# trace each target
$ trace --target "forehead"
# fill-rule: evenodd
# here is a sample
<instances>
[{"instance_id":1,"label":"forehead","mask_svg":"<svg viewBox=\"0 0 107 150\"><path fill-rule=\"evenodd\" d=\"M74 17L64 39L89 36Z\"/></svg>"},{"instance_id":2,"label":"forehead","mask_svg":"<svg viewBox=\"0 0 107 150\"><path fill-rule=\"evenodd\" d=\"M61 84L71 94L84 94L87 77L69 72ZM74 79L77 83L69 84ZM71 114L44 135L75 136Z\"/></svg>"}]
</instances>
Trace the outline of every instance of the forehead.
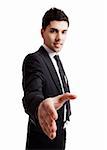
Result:
<instances>
[{"instance_id":1,"label":"forehead","mask_svg":"<svg viewBox=\"0 0 107 150\"><path fill-rule=\"evenodd\" d=\"M67 30L68 28L68 23L65 21L51 21L49 25L48 24L48 28L54 28L60 30Z\"/></svg>"}]
</instances>

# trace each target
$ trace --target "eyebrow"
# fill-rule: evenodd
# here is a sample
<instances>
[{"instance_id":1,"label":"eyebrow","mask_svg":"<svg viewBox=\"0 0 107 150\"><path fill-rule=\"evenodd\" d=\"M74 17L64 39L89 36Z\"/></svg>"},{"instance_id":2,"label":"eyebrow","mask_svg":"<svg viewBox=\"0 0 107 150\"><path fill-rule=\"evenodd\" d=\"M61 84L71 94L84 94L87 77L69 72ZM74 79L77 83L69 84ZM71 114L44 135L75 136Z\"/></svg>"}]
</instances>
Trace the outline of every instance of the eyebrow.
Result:
<instances>
[{"instance_id":1,"label":"eyebrow","mask_svg":"<svg viewBox=\"0 0 107 150\"><path fill-rule=\"evenodd\" d=\"M56 28L50 28L50 30L53 30L57 32L60 31ZM61 30L63 31L67 31L67 29L63 29L65 30Z\"/></svg>"}]
</instances>

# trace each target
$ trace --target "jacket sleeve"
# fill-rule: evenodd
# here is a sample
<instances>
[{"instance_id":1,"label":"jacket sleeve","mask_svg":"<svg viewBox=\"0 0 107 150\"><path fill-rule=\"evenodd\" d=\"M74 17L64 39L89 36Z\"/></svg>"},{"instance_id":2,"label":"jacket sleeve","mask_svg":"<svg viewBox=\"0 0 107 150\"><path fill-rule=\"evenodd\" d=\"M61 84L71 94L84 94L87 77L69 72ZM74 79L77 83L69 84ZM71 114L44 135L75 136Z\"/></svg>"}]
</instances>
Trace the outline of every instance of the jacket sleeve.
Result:
<instances>
[{"instance_id":1,"label":"jacket sleeve","mask_svg":"<svg viewBox=\"0 0 107 150\"><path fill-rule=\"evenodd\" d=\"M23 87L24 92L24 96L22 100L25 111L30 117L32 119L35 121L35 116L37 119L37 110L40 103L40 102L44 100L43 90L44 80L41 64L40 66L39 58L38 60L33 54L29 54L29 56L28 54L24 60L22 69L23 75L22 85Z\"/></svg>"}]
</instances>

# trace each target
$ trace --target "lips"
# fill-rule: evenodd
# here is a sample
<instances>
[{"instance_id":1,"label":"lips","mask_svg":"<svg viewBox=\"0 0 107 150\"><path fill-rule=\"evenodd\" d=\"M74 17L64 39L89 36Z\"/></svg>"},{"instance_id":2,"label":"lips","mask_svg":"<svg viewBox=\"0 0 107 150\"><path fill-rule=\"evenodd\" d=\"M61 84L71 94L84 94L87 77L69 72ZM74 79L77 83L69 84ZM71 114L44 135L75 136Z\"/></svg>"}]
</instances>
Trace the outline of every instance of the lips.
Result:
<instances>
[{"instance_id":1,"label":"lips","mask_svg":"<svg viewBox=\"0 0 107 150\"><path fill-rule=\"evenodd\" d=\"M58 47L62 45L62 43L54 43L55 46Z\"/></svg>"},{"instance_id":2,"label":"lips","mask_svg":"<svg viewBox=\"0 0 107 150\"><path fill-rule=\"evenodd\" d=\"M55 42L54 44L57 44L62 45L62 43Z\"/></svg>"}]
</instances>

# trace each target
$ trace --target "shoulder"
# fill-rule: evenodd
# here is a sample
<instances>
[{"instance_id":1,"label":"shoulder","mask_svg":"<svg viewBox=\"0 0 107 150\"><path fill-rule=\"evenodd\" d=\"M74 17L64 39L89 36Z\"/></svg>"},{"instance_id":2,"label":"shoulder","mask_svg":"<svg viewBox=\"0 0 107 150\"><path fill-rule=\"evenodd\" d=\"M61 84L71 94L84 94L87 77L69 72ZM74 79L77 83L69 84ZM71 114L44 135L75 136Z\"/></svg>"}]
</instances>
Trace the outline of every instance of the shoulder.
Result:
<instances>
[{"instance_id":1,"label":"shoulder","mask_svg":"<svg viewBox=\"0 0 107 150\"><path fill-rule=\"evenodd\" d=\"M35 51L37 52L31 53L30 53L27 55L26 56L24 59L24 62L26 62L33 61L31 62L36 61L42 61L43 57L45 57L45 59L48 55L46 51L43 47L42 45L39 49L40 50Z\"/></svg>"},{"instance_id":2,"label":"shoulder","mask_svg":"<svg viewBox=\"0 0 107 150\"><path fill-rule=\"evenodd\" d=\"M40 58L38 51L35 51L37 52L27 54L24 59L23 62L23 64L30 63L32 63L39 60L39 56Z\"/></svg>"},{"instance_id":3,"label":"shoulder","mask_svg":"<svg viewBox=\"0 0 107 150\"><path fill-rule=\"evenodd\" d=\"M23 59L22 69L28 68L32 69L33 68L37 69L38 67L39 69L42 68L42 67L44 63L44 58L43 60L44 56L46 59L45 54L46 53L43 47L42 46L38 49L40 50L37 50L37 51L33 53L29 53L29 54L25 56L24 61Z\"/></svg>"}]
</instances>

